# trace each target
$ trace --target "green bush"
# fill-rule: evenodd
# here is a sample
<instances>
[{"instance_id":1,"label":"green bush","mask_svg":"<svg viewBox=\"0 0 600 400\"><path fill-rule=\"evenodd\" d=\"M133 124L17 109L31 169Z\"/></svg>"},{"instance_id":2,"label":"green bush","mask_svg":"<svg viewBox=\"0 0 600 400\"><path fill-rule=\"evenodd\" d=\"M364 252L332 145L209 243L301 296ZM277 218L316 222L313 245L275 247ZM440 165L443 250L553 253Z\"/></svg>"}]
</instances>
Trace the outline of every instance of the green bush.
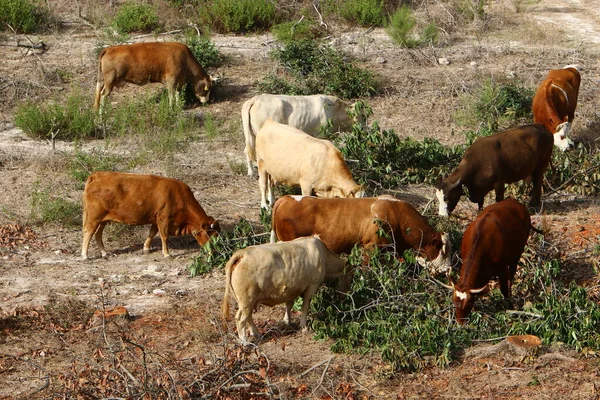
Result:
<instances>
[{"instance_id":1,"label":"green bush","mask_svg":"<svg viewBox=\"0 0 600 400\"><path fill-rule=\"evenodd\" d=\"M355 66L342 52L313 40L303 40L286 43L283 48L272 50L271 55L287 72L285 79L271 74L256 85L263 91L275 94L315 94L320 93L336 95L346 99L371 96L377 92L377 82L374 76L368 71Z\"/></svg>"},{"instance_id":2,"label":"green bush","mask_svg":"<svg viewBox=\"0 0 600 400\"><path fill-rule=\"evenodd\" d=\"M382 26L385 18L384 5L384 0L350 0L340 3L339 13L343 18L352 23L364 26Z\"/></svg>"},{"instance_id":3,"label":"green bush","mask_svg":"<svg viewBox=\"0 0 600 400\"><path fill-rule=\"evenodd\" d=\"M438 33L438 29L435 22L431 22L424 27L422 32L419 34L414 33L414 30L417 25L417 20L414 16L412 11L409 6L403 5L395 11L386 27L386 30L388 34L394 41L402 46L409 48L417 47L423 44L435 44Z\"/></svg>"},{"instance_id":4,"label":"green bush","mask_svg":"<svg viewBox=\"0 0 600 400\"><path fill-rule=\"evenodd\" d=\"M9 26L16 31L24 33L31 33L39 30L48 19L47 12L36 1L24 0L2 0L0 3L0 29L10 29Z\"/></svg>"},{"instance_id":5,"label":"green bush","mask_svg":"<svg viewBox=\"0 0 600 400\"><path fill-rule=\"evenodd\" d=\"M271 32L277 40L283 43L288 43L294 41L317 39L322 36L323 32L314 20L306 19L299 22L286 22L273 26Z\"/></svg>"},{"instance_id":6,"label":"green bush","mask_svg":"<svg viewBox=\"0 0 600 400\"><path fill-rule=\"evenodd\" d=\"M250 222L244 219L240 219L236 224L232 230L228 231L223 230L218 236L213 236L205 246L201 247L199 255L193 258L191 265L188 267L192 276L208 273L215 269L224 268L226 263L236 251L254 245L258 245L268 243L270 239L269 231L270 227L265 226L266 233L256 233ZM269 216L265 215L265 212L261 210L261 218L265 224L270 226Z\"/></svg>"},{"instance_id":7,"label":"green bush","mask_svg":"<svg viewBox=\"0 0 600 400\"><path fill-rule=\"evenodd\" d=\"M95 137L97 131L95 121L95 114L88 103L88 99L78 92L68 96L65 107L58 104L45 104L27 103L16 110L15 117L15 122L16 126L22 129L25 134L33 138L40 139L49 139L54 134L57 139L64 140L71 140Z\"/></svg>"},{"instance_id":8,"label":"green bush","mask_svg":"<svg viewBox=\"0 0 600 400\"><path fill-rule=\"evenodd\" d=\"M204 3L200 10L200 21L199 25L203 26L208 25L215 31L222 33L239 33L254 32L268 30L277 19L275 3L269 0L215 0L213 1Z\"/></svg>"},{"instance_id":9,"label":"green bush","mask_svg":"<svg viewBox=\"0 0 600 400\"><path fill-rule=\"evenodd\" d=\"M522 264L519 268L518 278L513 287L513 300L502 300L498 288L478 299L467 326L461 327L455 321L450 291L429 279L427 272L416 265L410 253L405 253L404 262L400 262L390 253L373 253L366 263L360 251L354 251L348 261L356 267L352 289L341 302L335 289L326 288L317 294L311 304L314 318L312 325L317 337L334 339L332 350L337 352L360 353L380 352L383 360L391 364L394 370L418 370L433 366L446 366L459 357L463 349L470 346L473 341L519 334L531 334L539 336L545 345L561 341L579 350L600 351L600 306L589 298L585 289L573 283L562 283L556 274L562 269L558 260L546 259L544 255L539 265ZM525 257L529 260L540 257L539 253L534 256L528 248ZM524 304L522 314L510 312L511 307L520 312L518 304Z\"/></svg>"},{"instance_id":10,"label":"green bush","mask_svg":"<svg viewBox=\"0 0 600 400\"><path fill-rule=\"evenodd\" d=\"M533 89L523 86L517 83L497 83L489 78L480 89L473 105L472 114L478 122L482 123L493 131L497 131L501 126L514 125L520 121L527 121L532 119L532 115L531 106L534 93Z\"/></svg>"},{"instance_id":11,"label":"green bush","mask_svg":"<svg viewBox=\"0 0 600 400\"><path fill-rule=\"evenodd\" d=\"M185 43L190 49L193 55L203 68L207 68L219 66L223 61L224 58L210 38L205 36L187 35L185 39Z\"/></svg>"},{"instance_id":12,"label":"green bush","mask_svg":"<svg viewBox=\"0 0 600 400\"><path fill-rule=\"evenodd\" d=\"M82 207L80 203L68 200L61 196L56 196L56 190L48 186L40 190L38 182L31 197L31 211L30 218L39 223L58 223L65 226L81 226L82 220Z\"/></svg>"},{"instance_id":13,"label":"green bush","mask_svg":"<svg viewBox=\"0 0 600 400\"><path fill-rule=\"evenodd\" d=\"M121 171L122 169L123 159L120 157L103 150L95 148L89 153L84 152L76 145L74 154L69 161L69 168L71 175L79 185L79 189L83 189L84 183L91 174L96 171Z\"/></svg>"},{"instance_id":14,"label":"green bush","mask_svg":"<svg viewBox=\"0 0 600 400\"><path fill-rule=\"evenodd\" d=\"M150 32L158 27L159 19L155 9L150 4L129 2L122 5L113 18L111 25L121 34L135 32Z\"/></svg>"}]
</instances>

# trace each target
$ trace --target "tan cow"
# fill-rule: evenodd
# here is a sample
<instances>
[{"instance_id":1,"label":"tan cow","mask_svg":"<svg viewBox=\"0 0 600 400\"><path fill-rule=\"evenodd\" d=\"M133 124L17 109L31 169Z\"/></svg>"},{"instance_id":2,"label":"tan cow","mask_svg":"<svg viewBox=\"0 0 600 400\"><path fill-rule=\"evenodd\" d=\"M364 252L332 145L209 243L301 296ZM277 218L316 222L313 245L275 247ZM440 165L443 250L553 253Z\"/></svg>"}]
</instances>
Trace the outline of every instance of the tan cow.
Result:
<instances>
[{"instance_id":1,"label":"tan cow","mask_svg":"<svg viewBox=\"0 0 600 400\"><path fill-rule=\"evenodd\" d=\"M429 267L432 273L438 274L451 271L451 244L446 233L437 232L428 222L411 204L390 196L382 196L375 198L346 199L340 198L322 198L295 196L282 196L273 206L271 243L280 240L287 241L304 236L318 235L328 248L338 254L344 253L349 254L356 244L368 248L393 246L394 250L400 257L404 250L412 248L419 254L419 262ZM387 233L383 236L378 233L381 228Z\"/></svg>"},{"instance_id":2,"label":"tan cow","mask_svg":"<svg viewBox=\"0 0 600 400\"><path fill-rule=\"evenodd\" d=\"M144 85L148 83L159 82L167 85L170 104L172 105L179 90L187 83L191 88L201 103L206 103L209 99L211 89L215 80L205 72L186 45L175 42L150 42L108 47L102 50L99 56L98 73L94 108L97 110L102 106L114 87L123 86L126 82L140 85Z\"/></svg>"},{"instance_id":3,"label":"tan cow","mask_svg":"<svg viewBox=\"0 0 600 400\"><path fill-rule=\"evenodd\" d=\"M87 180L83 195L83 236L82 259L87 259L89 244L94 234L103 257L107 255L102 238L103 229L109 221L119 222L131 225L152 225L143 248L144 252L149 252L152 239L159 231L162 243L162 252L165 257L169 256L167 241L169 235L179 235L190 234L203 246L209 239L220 231L219 222L207 215L194 196L188 185L178 180L152 175L146 175L112 172L94 172Z\"/></svg>"},{"instance_id":4,"label":"tan cow","mask_svg":"<svg viewBox=\"0 0 600 400\"><path fill-rule=\"evenodd\" d=\"M251 246L236 252L225 266L226 280L225 292L222 307L223 318L227 320L229 316L229 295L232 291L238 303L238 311L235 317L239 337L242 342L246 343L246 329L249 328L252 336L256 338L260 334L252 319L252 312L260 304L271 306L286 303L285 323L290 323L290 313L295 299L301 296L303 300L301 321L300 325L303 331L307 330L307 315L311 299L325 279L334 278L343 274L346 263L324 245L322 241L315 237L305 237L289 242Z\"/></svg>"},{"instance_id":5,"label":"tan cow","mask_svg":"<svg viewBox=\"0 0 600 400\"><path fill-rule=\"evenodd\" d=\"M242 108L242 119L246 145L244 150L247 160L248 176L253 176L252 161L256 162L255 145L255 138L256 134L268 118L277 122L291 126L300 130L313 137L318 136L320 127L330 121L335 131L346 129L351 129L353 122L366 124L366 117L363 111L357 107L334 96L324 95L296 96L265 94L261 94L245 102ZM350 116L349 112L358 114L353 120Z\"/></svg>"},{"instance_id":6,"label":"tan cow","mask_svg":"<svg viewBox=\"0 0 600 400\"><path fill-rule=\"evenodd\" d=\"M566 150L570 145L570 140L568 136L571 129L577 102L581 77L579 71L573 66L567 66L563 69L557 70L550 70L546 78L538 88L532 102L532 109L534 117L534 123L544 125L554 136L554 144L562 150Z\"/></svg>"},{"instance_id":7,"label":"tan cow","mask_svg":"<svg viewBox=\"0 0 600 400\"><path fill-rule=\"evenodd\" d=\"M295 128L268 119L257 133L256 140L256 154L258 163L259 183L261 194L261 207L267 208L267 191L270 204L274 203L272 187L275 182L291 185L300 185L303 195L310 196L314 193L320 197L361 197L362 193L360 188L353 179L349 170L345 163L339 150L328 140L314 138Z\"/></svg>"}]
</instances>

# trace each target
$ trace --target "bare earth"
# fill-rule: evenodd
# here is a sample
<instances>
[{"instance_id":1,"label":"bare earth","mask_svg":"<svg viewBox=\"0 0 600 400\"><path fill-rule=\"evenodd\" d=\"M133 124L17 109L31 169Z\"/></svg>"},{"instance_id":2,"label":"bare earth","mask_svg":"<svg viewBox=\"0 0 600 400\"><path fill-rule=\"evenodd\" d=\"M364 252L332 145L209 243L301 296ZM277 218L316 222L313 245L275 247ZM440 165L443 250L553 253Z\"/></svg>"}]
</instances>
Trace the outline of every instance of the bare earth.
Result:
<instances>
[{"instance_id":1,"label":"bare earth","mask_svg":"<svg viewBox=\"0 0 600 400\"><path fill-rule=\"evenodd\" d=\"M595 356L578 354L562 347L544 348L533 355L517 356L502 351L487 357L465 356L448 369L431 369L416 374L392 373L376 354L344 355L331 353L328 341L318 341L296 329L269 332L253 354L226 354L225 349L236 349L232 326L227 334L222 331L219 318L224 282L222 271L191 279L187 269L198 248L191 238L170 238L173 258L163 259L158 238L151 254L142 255L141 247L147 228L107 229L107 247L115 253L103 260L92 242L91 261L80 262L81 231L57 226L30 226L32 231L14 231L12 224L28 225L33 191L46 187L80 202L81 190L74 185L65 166L65 154L73 153L72 143L57 142L55 152L50 143L30 140L14 126L14 111L26 100L44 101L49 94L66 96L73 87L83 87L91 107L96 75L95 47L100 33L84 25L48 35L30 37L34 43L42 41L50 47L44 54L15 47L0 47L0 289L0 398L52 398L61 388L91 385L111 385L80 371L87 365L101 365L125 336L168 364L175 358L188 363L209 366L222 359L257 358L257 366L267 358L271 366L267 375L285 398L383 398L596 399L600 397L599 365ZM573 136L583 140L598 139L599 113L600 0L550 0L531 5L524 12L516 13L512 2L503 0L485 5L491 17L486 31L476 27L443 39L440 48L408 51L393 45L383 30L335 30L330 40L355 56L361 63L381 76L385 89L382 95L369 100L379 124L404 136L436 138L447 144L463 141L454 113L462 108L461 95L477 88L486 77L517 76L534 89L549 70L576 63L584 67ZM134 172L170 175L188 182L208 214L221 220L227 230L242 216L258 225L259 194L257 180L232 172L229 162L244 163L240 110L243 102L256 94L252 85L275 65L268 57L270 35L246 36L216 36L212 38L229 60L217 72L228 78L210 105L185 112L212 115L224 123L217 139L198 138L170 165L151 163ZM598 288L598 257L591 254L600 237L600 203L597 198L584 198L558 193L544 199L551 230L550 241L560 249L565 265L581 284ZM261 308L254 316L261 332L277 326L284 307ZM110 320L102 327L102 318L89 318L94 310L118 306L125 306L131 318ZM401 194L414 195L420 208L433 196L433 187L400 188ZM158 88L128 86L114 92L110 99L116 108L123 98ZM73 74L68 83L40 81L41 70L53 71L58 68ZM67 332L51 320L41 318L40 314L81 320ZM476 206L463 199L456 212L465 216L465 224L475 215ZM443 20L452 18L438 2L429 10ZM121 356L139 360L141 356L130 343ZM84 142L85 151L103 148L104 142ZM3 35L0 43L15 44L17 36ZM437 64L441 57L449 59L449 65ZM78 19L65 12L65 21ZM126 378L125 368L113 365ZM301 374L322 361L323 365ZM85 376L88 383L72 377ZM227 398L226 392L213 396Z\"/></svg>"}]
</instances>

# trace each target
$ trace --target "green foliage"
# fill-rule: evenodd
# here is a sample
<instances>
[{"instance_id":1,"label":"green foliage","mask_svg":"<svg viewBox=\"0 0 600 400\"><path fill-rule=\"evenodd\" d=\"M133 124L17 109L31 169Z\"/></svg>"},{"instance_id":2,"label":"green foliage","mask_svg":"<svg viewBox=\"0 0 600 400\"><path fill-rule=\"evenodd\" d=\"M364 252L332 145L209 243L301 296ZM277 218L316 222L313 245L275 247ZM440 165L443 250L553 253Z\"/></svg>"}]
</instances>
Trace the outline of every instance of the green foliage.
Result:
<instances>
[{"instance_id":1,"label":"green foliage","mask_svg":"<svg viewBox=\"0 0 600 400\"><path fill-rule=\"evenodd\" d=\"M205 36L189 35L185 39L185 43L190 49L193 55L203 68L207 68L219 66L223 61L224 58L210 38Z\"/></svg>"},{"instance_id":2,"label":"green foliage","mask_svg":"<svg viewBox=\"0 0 600 400\"><path fill-rule=\"evenodd\" d=\"M533 89L514 83L497 83L490 79L486 81L480 90L475 100L472 112L477 121L481 122L493 131L497 131L500 127L508 124L512 125L520 120L527 119L531 119L532 114L531 109L532 99L534 94Z\"/></svg>"},{"instance_id":3,"label":"green foliage","mask_svg":"<svg viewBox=\"0 0 600 400\"><path fill-rule=\"evenodd\" d=\"M262 234L255 233L255 229L249 221L241 218L231 230L223 231L217 236L213 236L205 246L201 247L199 255L193 258L189 268L191 276L194 276L208 273L217 268L224 268L224 267L235 251L245 248L249 246L263 244L269 242L269 237L268 233Z\"/></svg>"},{"instance_id":4,"label":"green foliage","mask_svg":"<svg viewBox=\"0 0 600 400\"><path fill-rule=\"evenodd\" d=\"M268 30L277 19L275 3L269 0L215 0L213 1L204 3L200 11L200 21L199 25L204 26L208 25L213 30L222 33L238 33L255 32Z\"/></svg>"},{"instance_id":5,"label":"green foliage","mask_svg":"<svg viewBox=\"0 0 600 400\"><path fill-rule=\"evenodd\" d=\"M75 146L75 152L69 162L69 170L71 175L76 181L81 189L82 189L87 178L95 171L122 171L123 159L120 157L103 150L95 148L89 153L83 152L79 146Z\"/></svg>"},{"instance_id":6,"label":"green foliage","mask_svg":"<svg viewBox=\"0 0 600 400\"><path fill-rule=\"evenodd\" d=\"M364 26L382 26L385 19L384 4L384 0L350 0L340 3L339 13L343 18L352 23Z\"/></svg>"},{"instance_id":7,"label":"green foliage","mask_svg":"<svg viewBox=\"0 0 600 400\"><path fill-rule=\"evenodd\" d=\"M30 218L39 223L58 223L65 226L80 226L82 222L81 218L82 212L81 203L68 200L63 196L59 196L54 189L49 186L41 189L38 181L31 196L31 207Z\"/></svg>"},{"instance_id":8,"label":"green foliage","mask_svg":"<svg viewBox=\"0 0 600 400\"><path fill-rule=\"evenodd\" d=\"M271 32L277 40L283 43L288 43L293 41L317 39L322 36L323 32L313 19L305 19L300 22L286 22L273 26Z\"/></svg>"},{"instance_id":9,"label":"green foliage","mask_svg":"<svg viewBox=\"0 0 600 400\"><path fill-rule=\"evenodd\" d=\"M451 147L445 146L435 139L426 137L423 141L417 141L411 138L402 139L392 130L382 130L375 121L372 126L365 129L355 123L351 133L338 137L336 144L346 160L355 160L348 163L354 177L359 184L365 185L372 190L379 188L387 189L396 187L402 184L417 183L437 183L439 179L457 165L466 149L466 145L459 145Z\"/></svg>"},{"instance_id":10,"label":"green foliage","mask_svg":"<svg viewBox=\"0 0 600 400\"><path fill-rule=\"evenodd\" d=\"M527 263L519 268L520 279L513 286L513 296L526 304L525 314L511 313L505 301L501 300L498 289L478 298L468 326L460 327L455 321L450 291L429 279L428 274L413 263L410 253L405 255L406 262L400 262L390 253L375 252L365 261L364 255L355 249L349 258L349 263L357 267L350 293L341 301L337 292L329 287L317 294L312 303L314 319L312 325L317 337L334 339L332 350L338 352L365 353L377 350L385 361L390 363L394 370L418 370L433 366L447 366L459 356L461 350L471 345L472 341L525 333L539 336L545 344L563 342L577 349L598 351L600 347L600 307L589 298L585 289L573 283L562 284L556 275L562 268L556 259L542 259L538 266L530 261L540 256L527 249Z\"/></svg>"},{"instance_id":11,"label":"green foliage","mask_svg":"<svg viewBox=\"0 0 600 400\"><path fill-rule=\"evenodd\" d=\"M11 28L20 33L31 33L39 30L48 18L47 13L37 1L23 0L2 0L0 3L0 29L9 29Z\"/></svg>"},{"instance_id":12,"label":"green foliage","mask_svg":"<svg viewBox=\"0 0 600 400\"><path fill-rule=\"evenodd\" d=\"M48 104L26 103L18 109L15 114L15 125L22 129L25 134L33 138L40 139L49 139L54 134L57 139L64 140L72 140L86 138L95 138L97 131L95 120L95 114L89 105L88 100L80 93L76 92L68 97L66 102L66 106L62 106L58 104Z\"/></svg>"},{"instance_id":13,"label":"green foliage","mask_svg":"<svg viewBox=\"0 0 600 400\"><path fill-rule=\"evenodd\" d=\"M271 55L286 71L286 79L271 75L258 84L259 89L265 92L277 94L314 94L318 93L331 94L347 99L361 97L367 97L377 93L377 83L375 78L369 71L356 67L342 52L313 40L303 40L286 43L283 48L272 50Z\"/></svg>"},{"instance_id":14,"label":"green foliage","mask_svg":"<svg viewBox=\"0 0 600 400\"><path fill-rule=\"evenodd\" d=\"M415 18L411 9L408 5L404 4L393 13L386 28L388 35L397 43L402 46L409 48L417 47L423 44L435 44L438 33L438 29L435 22L431 22L425 26L420 34L413 33L417 23L417 19Z\"/></svg>"},{"instance_id":15,"label":"green foliage","mask_svg":"<svg viewBox=\"0 0 600 400\"><path fill-rule=\"evenodd\" d=\"M484 0L459 0L457 4L457 9L458 13L462 15L464 19L471 21L479 20L483 20L485 17L485 11L484 7L485 3Z\"/></svg>"},{"instance_id":16,"label":"green foliage","mask_svg":"<svg viewBox=\"0 0 600 400\"><path fill-rule=\"evenodd\" d=\"M154 7L146 3L141 3L127 2L121 6L112 20L111 24L120 34L136 32L150 32L158 27L159 19Z\"/></svg>"},{"instance_id":17,"label":"green foliage","mask_svg":"<svg viewBox=\"0 0 600 400\"><path fill-rule=\"evenodd\" d=\"M552 162L555 172L553 173L551 167L546 171L546 177L551 186L555 188L560 188L579 195L586 196L596 196L600 195L600 150L584 146L584 144L580 143L578 145L564 152L553 150Z\"/></svg>"}]
</instances>

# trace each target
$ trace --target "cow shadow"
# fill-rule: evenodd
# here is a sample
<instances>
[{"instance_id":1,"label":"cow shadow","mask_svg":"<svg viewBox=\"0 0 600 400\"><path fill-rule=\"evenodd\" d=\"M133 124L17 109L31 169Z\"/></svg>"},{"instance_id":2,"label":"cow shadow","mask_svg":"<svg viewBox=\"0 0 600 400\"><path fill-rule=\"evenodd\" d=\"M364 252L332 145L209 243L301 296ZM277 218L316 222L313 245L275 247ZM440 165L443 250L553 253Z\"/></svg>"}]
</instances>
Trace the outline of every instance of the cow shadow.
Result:
<instances>
[{"instance_id":1,"label":"cow shadow","mask_svg":"<svg viewBox=\"0 0 600 400\"><path fill-rule=\"evenodd\" d=\"M559 194L554 194L544 200L542 207L537 213L533 208L529 208L529 211L532 216L540 214L564 214L569 212L585 210L595 205L599 204L598 200L593 198L586 198L576 197L565 200L564 197Z\"/></svg>"},{"instance_id":2,"label":"cow shadow","mask_svg":"<svg viewBox=\"0 0 600 400\"><path fill-rule=\"evenodd\" d=\"M577 133L572 138L575 144L582 143L585 147L596 148L600 146L600 117L597 117L590 122L585 128L581 129L577 129Z\"/></svg>"}]
</instances>

